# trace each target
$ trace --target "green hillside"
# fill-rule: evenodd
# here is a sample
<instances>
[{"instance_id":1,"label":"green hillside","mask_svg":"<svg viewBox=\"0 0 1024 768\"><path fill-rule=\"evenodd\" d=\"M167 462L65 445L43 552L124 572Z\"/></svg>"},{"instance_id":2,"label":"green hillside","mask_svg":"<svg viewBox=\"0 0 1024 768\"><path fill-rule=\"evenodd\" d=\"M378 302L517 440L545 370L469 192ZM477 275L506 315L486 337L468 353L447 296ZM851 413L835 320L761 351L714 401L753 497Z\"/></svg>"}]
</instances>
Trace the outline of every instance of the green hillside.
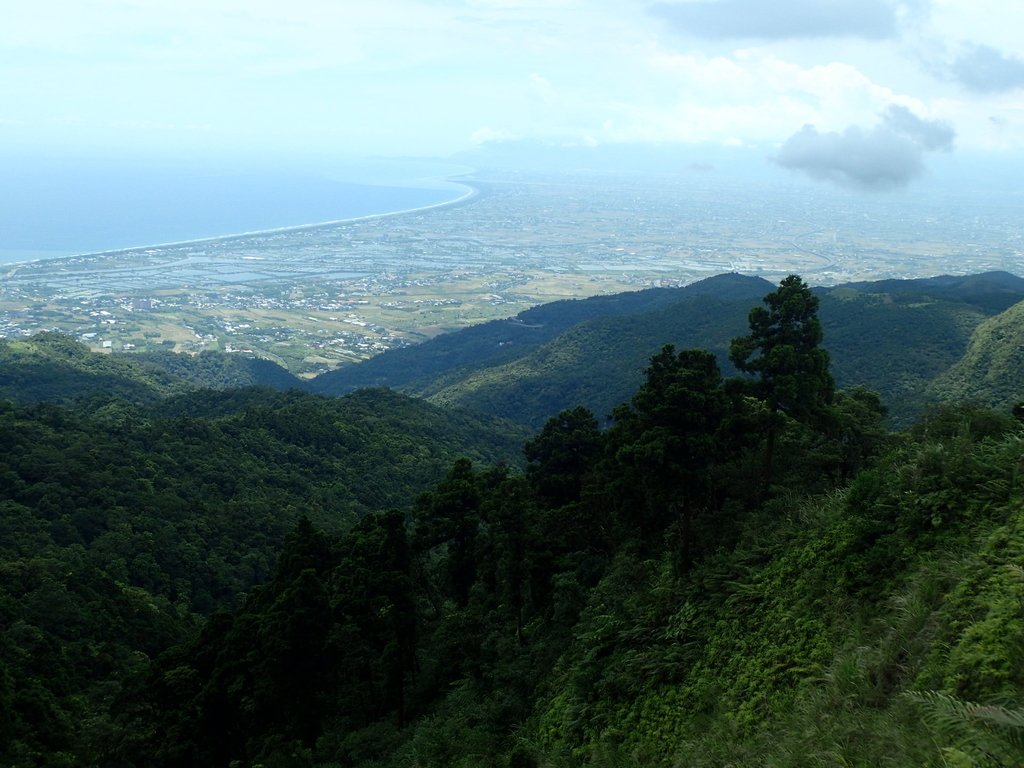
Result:
<instances>
[{"instance_id":1,"label":"green hillside","mask_svg":"<svg viewBox=\"0 0 1024 768\"><path fill-rule=\"evenodd\" d=\"M265 389L191 390L146 404L96 394L65 404L0 402L0 768L59 766L297 768L600 768L616 766L1021 766L1024 757L1024 427L1010 414L957 405L937 406L907 432L890 433L880 397L863 387L837 389L828 353L827 303L917 328L922 317L968 324L977 304L850 289L820 297L793 275L748 308L733 337L718 329L729 370L708 350L663 345L642 363L638 383L613 409L607 426L583 406L563 410L528 438L508 423L441 408L378 388L339 398ZM594 318L565 332L581 336L548 370L590 365L585 346L604 325L610 346L623 334L614 318ZM686 328L708 322L726 301L702 297ZM864 340L899 352L881 324ZM920 366L947 352L937 342L923 358L905 353ZM641 318L668 323L668 304Z\"/></svg>"},{"instance_id":2,"label":"green hillside","mask_svg":"<svg viewBox=\"0 0 1024 768\"><path fill-rule=\"evenodd\" d=\"M279 366L269 361L211 352L205 352L195 356L168 352L139 354L97 354L65 334L45 332L20 340L0 340L0 398L24 402L67 402L95 393L118 396L135 403L152 404L163 398L199 388L223 389L250 386L262 386L285 389L301 386L301 382Z\"/></svg>"},{"instance_id":3,"label":"green hillside","mask_svg":"<svg viewBox=\"0 0 1024 768\"><path fill-rule=\"evenodd\" d=\"M576 325L602 318L623 318L625 322L636 315L657 310L690 298L710 297L720 301L737 301L744 307L771 289L771 284L760 278L725 273L681 288L669 289L659 288L577 300L564 300L534 307L506 320L493 321L434 338L416 346L390 351L354 365L346 366L319 376L310 382L312 390L325 394L342 394L365 386L385 386L415 393L429 393L441 387L439 383L470 375L478 368L493 368L521 358Z\"/></svg>"},{"instance_id":4,"label":"green hillside","mask_svg":"<svg viewBox=\"0 0 1024 768\"><path fill-rule=\"evenodd\" d=\"M983 310L969 301L952 298L934 298L927 292L910 292L880 293L873 290L855 291L840 287L822 295L821 314L826 340L823 345L830 351L833 372L839 385L845 387L861 385L879 393L890 410L894 424L905 426L918 416L929 402L928 387L932 381L954 365L967 348L972 332L989 317Z\"/></svg>"},{"instance_id":5,"label":"green hillside","mask_svg":"<svg viewBox=\"0 0 1024 768\"><path fill-rule=\"evenodd\" d=\"M0 401L0 713L0 766L106 764L90 745L110 726L105 714L126 675L189 636L205 615L235 606L243 595L269 578L286 534L304 517L337 536L370 511L409 503L460 455L487 462L516 462L522 434L494 421L448 412L388 391L366 391L340 399L258 390L194 393L165 407L145 408L114 397L89 399L76 406L17 406Z\"/></svg>"},{"instance_id":6,"label":"green hillside","mask_svg":"<svg viewBox=\"0 0 1024 768\"><path fill-rule=\"evenodd\" d=\"M1009 408L1024 399L1024 304L1017 304L1004 312L983 322L975 329L967 349L962 358L935 380L928 392L932 398L941 401L970 401L994 407Z\"/></svg>"},{"instance_id":7,"label":"green hillside","mask_svg":"<svg viewBox=\"0 0 1024 768\"><path fill-rule=\"evenodd\" d=\"M303 382L273 361L236 354L207 351L194 355L164 351L141 353L132 356L188 382L197 388L222 389L256 386L278 389L303 388Z\"/></svg>"},{"instance_id":8,"label":"green hillside","mask_svg":"<svg viewBox=\"0 0 1024 768\"><path fill-rule=\"evenodd\" d=\"M646 360L664 343L713 350L728 372L728 341L744 329L749 300L696 295L663 307L626 316L603 317L577 323L550 340L518 354L513 360L484 361L475 367L465 365L408 389L437 403L464 406L538 426L555 413L581 403L603 417L639 385ZM925 406L927 385L962 356L973 330L987 317L984 311L968 301L930 296L927 286L887 293L875 291L869 283L859 289L848 287L816 291L821 299L820 314L836 380L843 387L863 385L881 394L896 424L907 424ZM944 287L939 293L945 297L951 290Z\"/></svg>"},{"instance_id":9,"label":"green hillside","mask_svg":"<svg viewBox=\"0 0 1024 768\"><path fill-rule=\"evenodd\" d=\"M983 273L959 276L945 275L929 278L903 279L890 279L867 282L851 283L845 286L859 291L884 294L912 299L923 294L935 299L960 301L975 307L990 315L999 313L1020 301L1024 285L1024 279L1002 270Z\"/></svg>"},{"instance_id":10,"label":"green hillside","mask_svg":"<svg viewBox=\"0 0 1024 768\"><path fill-rule=\"evenodd\" d=\"M65 334L44 332L22 340L0 340L0 398L24 402L42 401L53 402L67 402L85 394L103 392L137 403L153 403L163 397L187 391L190 387L184 380L164 370L146 365L128 356L97 354Z\"/></svg>"},{"instance_id":11,"label":"green hillside","mask_svg":"<svg viewBox=\"0 0 1024 768\"><path fill-rule=\"evenodd\" d=\"M491 366L481 365L474 370L454 372L414 391L435 403L465 407L527 423L536 428L560 411L580 403L604 418L639 385L647 360L663 343L706 348L725 360L730 339L744 330L750 299L726 300L699 295L666 308L625 317L604 317L579 323L513 361Z\"/></svg>"}]
</instances>

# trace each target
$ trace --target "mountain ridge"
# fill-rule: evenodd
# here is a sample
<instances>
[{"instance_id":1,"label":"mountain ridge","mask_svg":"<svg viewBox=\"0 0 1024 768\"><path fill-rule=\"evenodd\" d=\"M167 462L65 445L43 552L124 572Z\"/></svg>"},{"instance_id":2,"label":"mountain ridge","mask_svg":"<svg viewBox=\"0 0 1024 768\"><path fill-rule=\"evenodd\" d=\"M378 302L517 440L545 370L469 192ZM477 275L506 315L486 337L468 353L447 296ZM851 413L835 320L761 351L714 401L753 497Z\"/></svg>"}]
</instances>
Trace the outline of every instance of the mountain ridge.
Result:
<instances>
[{"instance_id":1,"label":"mountain ridge","mask_svg":"<svg viewBox=\"0 0 1024 768\"><path fill-rule=\"evenodd\" d=\"M563 301L531 309L511 319L452 333L405 350L388 352L370 360L323 375L309 383L312 390L337 395L363 382L392 387L439 403L463 405L537 427L560 410L584 403L602 418L637 386L646 360L665 343L712 350L725 371L733 371L727 355L731 338L742 332L750 308L771 286L766 280L730 274L717 276L677 289L655 289L577 301ZM1001 271L973 275L853 283L812 289L820 299L825 341L840 386L866 386L882 393L896 423L907 424L929 403L928 384L963 356L974 329L989 316L1024 298L1024 279Z\"/></svg>"}]
</instances>

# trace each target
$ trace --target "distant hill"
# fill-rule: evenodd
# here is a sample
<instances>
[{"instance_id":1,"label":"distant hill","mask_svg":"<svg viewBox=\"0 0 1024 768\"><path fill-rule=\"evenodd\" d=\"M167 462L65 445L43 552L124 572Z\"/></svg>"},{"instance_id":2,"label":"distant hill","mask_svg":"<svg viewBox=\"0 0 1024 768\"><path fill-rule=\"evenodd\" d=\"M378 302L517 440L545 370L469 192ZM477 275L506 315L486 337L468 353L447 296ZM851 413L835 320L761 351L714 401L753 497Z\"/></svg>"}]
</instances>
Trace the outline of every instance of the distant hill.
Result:
<instances>
[{"instance_id":1,"label":"distant hill","mask_svg":"<svg viewBox=\"0 0 1024 768\"><path fill-rule=\"evenodd\" d=\"M212 352L193 356L163 352L134 355L100 355L62 334L42 333L24 340L0 341L0 398L21 402L68 402L96 393L146 405L201 389L225 390L252 386L281 390L300 388L334 396L367 387L388 387L441 404L468 408L537 428L561 410L583 403L602 419L637 388L650 356L667 343L713 350L729 375L728 348L731 339L746 332L748 313L774 285L760 278L725 273L678 289L653 289L540 305L511 318L444 335L414 347L395 350L304 382L270 361ZM815 289L834 375L840 387L863 385L882 394L896 425L908 423L932 399L966 397L1002 405L1014 399L1015 312L1008 309L1024 298L1024 279L1002 271L969 276L865 282ZM985 323L991 316L1009 312L999 323Z\"/></svg>"},{"instance_id":2,"label":"distant hill","mask_svg":"<svg viewBox=\"0 0 1024 768\"><path fill-rule=\"evenodd\" d=\"M924 284L916 292L900 291L891 293L872 289L856 291L845 286L822 294L820 310L825 339L823 345L830 351L833 374L839 387L863 385L879 393L889 408L894 425L907 425L928 402L928 388L932 381L956 362L966 349L974 329L989 317L983 309L945 292L935 299Z\"/></svg>"},{"instance_id":3,"label":"distant hill","mask_svg":"<svg viewBox=\"0 0 1024 768\"><path fill-rule=\"evenodd\" d=\"M874 293L882 293L900 297L909 297L925 294L936 299L946 298L974 306L989 314L1001 312L1019 301L1024 293L1024 279L1004 271L994 271L963 276L946 275L927 278L898 280L892 279L869 282L850 283L845 286L856 290Z\"/></svg>"},{"instance_id":4,"label":"distant hill","mask_svg":"<svg viewBox=\"0 0 1024 768\"><path fill-rule=\"evenodd\" d=\"M747 313L756 297L721 299L699 294L663 308L624 317L603 317L579 323L516 359L499 365L483 365L461 377L446 376L438 380L440 387L419 392L434 402L467 407L527 423L535 427L542 425L550 416L581 403L603 419L638 386L651 355L665 343L674 343L678 348L699 347L708 349L727 361L729 341L745 331Z\"/></svg>"},{"instance_id":5,"label":"distant hill","mask_svg":"<svg viewBox=\"0 0 1024 768\"><path fill-rule=\"evenodd\" d=\"M659 288L577 300L564 300L534 307L508 319L492 321L438 337L417 346L390 351L358 364L344 367L321 375L310 382L311 390L326 394L341 394L366 386L386 386L420 394L429 393L441 387L440 381L468 375L480 366L495 367L520 358L578 324L601 318L630 317L673 305L689 297L715 297L720 300L738 299L753 301L772 289L771 283L760 278L730 274L715 277L681 288Z\"/></svg>"},{"instance_id":6,"label":"distant hill","mask_svg":"<svg viewBox=\"0 0 1024 768\"><path fill-rule=\"evenodd\" d=\"M207 351L197 356L167 352L137 354L97 354L64 333L43 332L21 340L0 340L0 398L21 402L46 402L63 403L96 393L118 396L136 404L151 404L165 398L201 388L218 389L248 386L261 386L284 390L302 386L301 381L273 362Z\"/></svg>"},{"instance_id":7,"label":"distant hill","mask_svg":"<svg viewBox=\"0 0 1024 768\"><path fill-rule=\"evenodd\" d=\"M765 280L737 275L720 275L680 289L659 289L577 301L565 301L537 307L506 321L497 321L434 339L417 347L385 353L377 358L320 376L310 384L317 392L340 393L368 384L389 386L442 403L470 407L537 427L562 409L583 403L601 418L636 389L649 357L666 343L715 351L724 369L731 372L727 354L730 339L746 331L748 311L774 286ZM1024 298L1024 279L996 272L974 276L864 282L814 290L821 299L820 315L835 377L840 386L864 385L882 394L896 424L908 422L925 405L927 385L961 358L976 327L992 315Z\"/></svg>"},{"instance_id":8,"label":"distant hill","mask_svg":"<svg viewBox=\"0 0 1024 768\"><path fill-rule=\"evenodd\" d=\"M201 388L218 389L252 386L262 386L281 390L303 387L303 382L278 364L266 359L211 351L205 351L197 355L191 355L166 351L139 353L137 358Z\"/></svg>"},{"instance_id":9,"label":"distant hill","mask_svg":"<svg viewBox=\"0 0 1024 768\"><path fill-rule=\"evenodd\" d=\"M127 428L142 446L167 436L162 424L178 438L180 425L195 422L203 440L210 438L209 423L216 422L225 452L241 451L269 477L272 468L292 464L303 469L326 462L340 481L332 491L332 515L347 509L354 516L376 508L409 501L417 489L439 477L455 457L514 464L521 460L521 444L530 434L522 425L434 405L387 389L364 389L341 398L322 397L295 388L271 387L299 382L273 363L213 353L190 356L170 353L153 358L95 353L63 333L41 333L21 341L0 341L0 413L28 404L48 403L62 406L96 430L96 441L110 428L121 438ZM192 449L186 428L182 445L167 451L183 462ZM188 470L175 466L175 482L187 482ZM233 488L243 481L240 476L222 481ZM258 489L261 481L253 474L252 488ZM68 471L62 459L50 462ZM48 449L58 453L62 446L55 444Z\"/></svg>"},{"instance_id":10,"label":"distant hill","mask_svg":"<svg viewBox=\"0 0 1024 768\"><path fill-rule=\"evenodd\" d=\"M110 355L95 353L69 336L59 333L43 332L22 340L0 340L0 399L9 399L18 402L68 402L86 394L100 392L121 397L134 403L152 403L164 397L185 392L191 387L185 380L167 371L126 355Z\"/></svg>"}]
</instances>

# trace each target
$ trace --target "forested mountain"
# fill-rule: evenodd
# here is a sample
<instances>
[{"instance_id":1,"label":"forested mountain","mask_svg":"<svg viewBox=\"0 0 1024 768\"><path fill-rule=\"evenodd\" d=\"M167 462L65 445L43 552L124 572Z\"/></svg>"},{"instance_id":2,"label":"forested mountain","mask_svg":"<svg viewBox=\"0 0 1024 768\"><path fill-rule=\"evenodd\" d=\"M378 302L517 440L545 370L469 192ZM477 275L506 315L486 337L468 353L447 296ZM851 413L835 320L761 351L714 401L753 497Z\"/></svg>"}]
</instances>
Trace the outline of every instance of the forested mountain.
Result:
<instances>
[{"instance_id":1,"label":"forested mountain","mask_svg":"<svg viewBox=\"0 0 1024 768\"><path fill-rule=\"evenodd\" d=\"M194 355L163 351L140 353L132 356L188 382L197 388L222 389L258 386L282 390L303 387L303 382L273 361L241 355L207 351Z\"/></svg>"},{"instance_id":2,"label":"forested mountain","mask_svg":"<svg viewBox=\"0 0 1024 768\"><path fill-rule=\"evenodd\" d=\"M936 406L905 433L885 429L885 402L865 387L843 388L828 350L827 302L852 314L885 306L872 341L899 350L883 325L929 307L928 322L985 315L974 303L846 289L820 296L793 275L747 304L740 327L713 352L662 344L646 357L636 387L612 409L607 427L586 407L564 409L525 440L519 462L509 445L525 438L509 426L375 389L336 399L262 389L184 392L145 405L95 393L65 405L0 403L0 767L57 765L420 768L642 766L1018 766L1024 763L1024 478L1024 430L1011 414L962 405ZM597 318L565 331L584 334L615 318ZM700 296L705 316L726 300Z\"/></svg>"},{"instance_id":3,"label":"forested mountain","mask_svg":"<svg viewBox=\"0 0 1024 768\"><path fill-rule=\"evenodd\" d=\"M973 332L967 351L957 363L938 377L929 389L930 395L934 400L957 401L969 400L988 406L1005 408L1024 399L1024 304L1018 304L981 324Z\"/></svg>"},{"instance_id":4,"label":"forested mountain","mask_svg":"<svg viewBox=\"0 0 1024 768\"><path fill-rule=\"evenodd\" d=\"M0 397L21 402L69 402L79 397L98 392L113 394L138 404L152 404L165 397L201 388L218 389L258 386L286 389L300 387L302 382L272 361L208 352L197 355L177 354L169 352L137 354L96 354L64 333L43 332L27 338L13 341L0 339Z\"/></svg>"},{"instance_id":5,"label":"forested mountain","mask_svg":"<svg viewBox=\"0 0 1024 768\"><path fill-rule=\"evenodd\" d=\"M1019 301L1024 290L1024 279L1003 270L962 276L944 275L930 278L898 279L849 283L844 286L863 292L911 298L923 295L936 299L943 299L961 302L975 306L989 314L1001 312Z\"/></svg>"},{"instance_id":6,"label":"forested mountain","mask_svg":"<svg viewBox=\"0 0 1024 768\"><path fill-rule=\"evenodd\" d=\"M135 403L153 403L166 396L185 392L190 388L186 382L164 370L147 366L129 356L96 354L66 334L46 332L21 340L0 340L0 398L23 402L68 402L82 395L97 392L105 392Z\"/></svg>"},{"instance_id":7,"label":"forested mountain","mask_svg":"<svg viewBox=\"0 0 1024 768\"><path fill-rule=\"evenodd\" d=\"M193 394L151 409L115 397L94 395L73 406L0 404L0 757L0 765L65 764L64 752L78 764L97 764L88 744L104 726L102 716L125 673L188 636L203 616L235 606L242 595L271 576L285 535L305 518L337 536L373 510L408 504L460 455L491 463L517 461L522 432L491 420L454 413L385 390L365 391L340 399L254 389Z\"/></svg>"},{"instance_id":8,"label":"forested mountain","mask_svg":"<svg viewBox=\"0 0 1024 768\"><path fill-rule=\"evenodd\" d=\"M928 384L959 360L966 350L973 330L989 316L973 303L953 298L934 298L927 292L879 293L838 288L821 295L821 317L834 374L840 386L848 387L862 385L879 393L888 406L894 426L908 426L933 400L928 395Z\"/></svg>"},{"instance_id":9,"label":"forested mountain","mask_svg":"<svg viewBox=\"0 0 1024 768\"><path fill-rule=\"evenodd\" d=\"M731 274L722 275L677 289L659 288L577 300L565 300L530 308L510 319L494 321L437 337L416 346L391 351L355 365L346 366L319 376L310 383L312 390L327 394L341 394L364 386L387 386L420 394L431 393L449 379L457 379L480 368L492 368L521 357L576 325L600 318L622 318L627 322L637 315L674 305L688 298L711 297L718 301L737 301L744 307L771 289L771 284L760 278ZM657 348L659 341L648 353Z\"/></svg>"},{"instance_id":10,"label":"forested mountain","mask_svg":"<svg viewBox=\"0 0 1024 768\"><path fill-rule=\"evenodd\" d=\"M466 407L538 427L559 411L583 403L603 419L639 385L646 360L664 343L712 350L727 373L732 373L727 353L729 340L744 329L748 305L771 288L764 279L735 275L721 275L678 289L654 289L537 306L511 319L483 324L412 347L392 351L304 382L271 361L210 352L193 355L166 353L95 355L66 336L45 333L23 340L0 343L0 396L27 401L69 402L90 391L108 391L142 404L201 388L221 389L250 386L309 389L325 394L342 394L365 386L386 386L442 404ZM863 385L883 395L895 425L907 425L929 401L929 385L962 357L975 329L987 318L1024 298L1024 280L1003 272L971 276L879 281L815 290L834 373L841 386Z\"/></svg>"},{"instance_id":11,"label":"forested mountain","mask_svg":"<svg viewBox=\"0 0 1024 768\"><path fill-rule=\"evenodd\" d=\"M660 289L576 302L559 302L522 313L516 318L450 334L410 349L399 350L320 376L310 384L317 391L338 393L366 383L390 386L442 403L462 405L538 427L558 411L582 403L603 418L639 385L645 361L664 343L710 349L729 373L728 340L743 330L748 305L767 290L765 280L723 274L681 289ZM963 356L974 329L987 318L1024 298L1024 280L1004 272L972 276L864 283L815 290L821 301L820 314L836 380L842 386L864 385L883 395L895 424L908 424L927 403L926 386Z\"/></svg>"}]
</instances>

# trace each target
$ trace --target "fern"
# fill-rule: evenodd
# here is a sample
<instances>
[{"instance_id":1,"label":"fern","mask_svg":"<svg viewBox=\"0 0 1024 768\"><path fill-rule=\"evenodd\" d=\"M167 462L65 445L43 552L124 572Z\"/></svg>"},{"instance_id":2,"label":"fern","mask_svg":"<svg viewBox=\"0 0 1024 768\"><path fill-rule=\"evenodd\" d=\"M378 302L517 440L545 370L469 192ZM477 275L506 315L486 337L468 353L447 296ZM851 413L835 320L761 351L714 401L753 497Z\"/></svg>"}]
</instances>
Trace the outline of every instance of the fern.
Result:
<instances>
[{"instance_id":1,"label":"fern","mask_svg":"<svg viewBox=\"0 0 1024 768\"><path fill-rule=\"evenodd\" d=\"M903 694L923 708L925 721L933 731L939 741L948 744L941 748L944 762L949 765L968 765L989 768L1014 768L1024 765L1024 709L1013 709L1001 706L972 703L941 692L927 691Z\"/></svg>"}]
</instances>

